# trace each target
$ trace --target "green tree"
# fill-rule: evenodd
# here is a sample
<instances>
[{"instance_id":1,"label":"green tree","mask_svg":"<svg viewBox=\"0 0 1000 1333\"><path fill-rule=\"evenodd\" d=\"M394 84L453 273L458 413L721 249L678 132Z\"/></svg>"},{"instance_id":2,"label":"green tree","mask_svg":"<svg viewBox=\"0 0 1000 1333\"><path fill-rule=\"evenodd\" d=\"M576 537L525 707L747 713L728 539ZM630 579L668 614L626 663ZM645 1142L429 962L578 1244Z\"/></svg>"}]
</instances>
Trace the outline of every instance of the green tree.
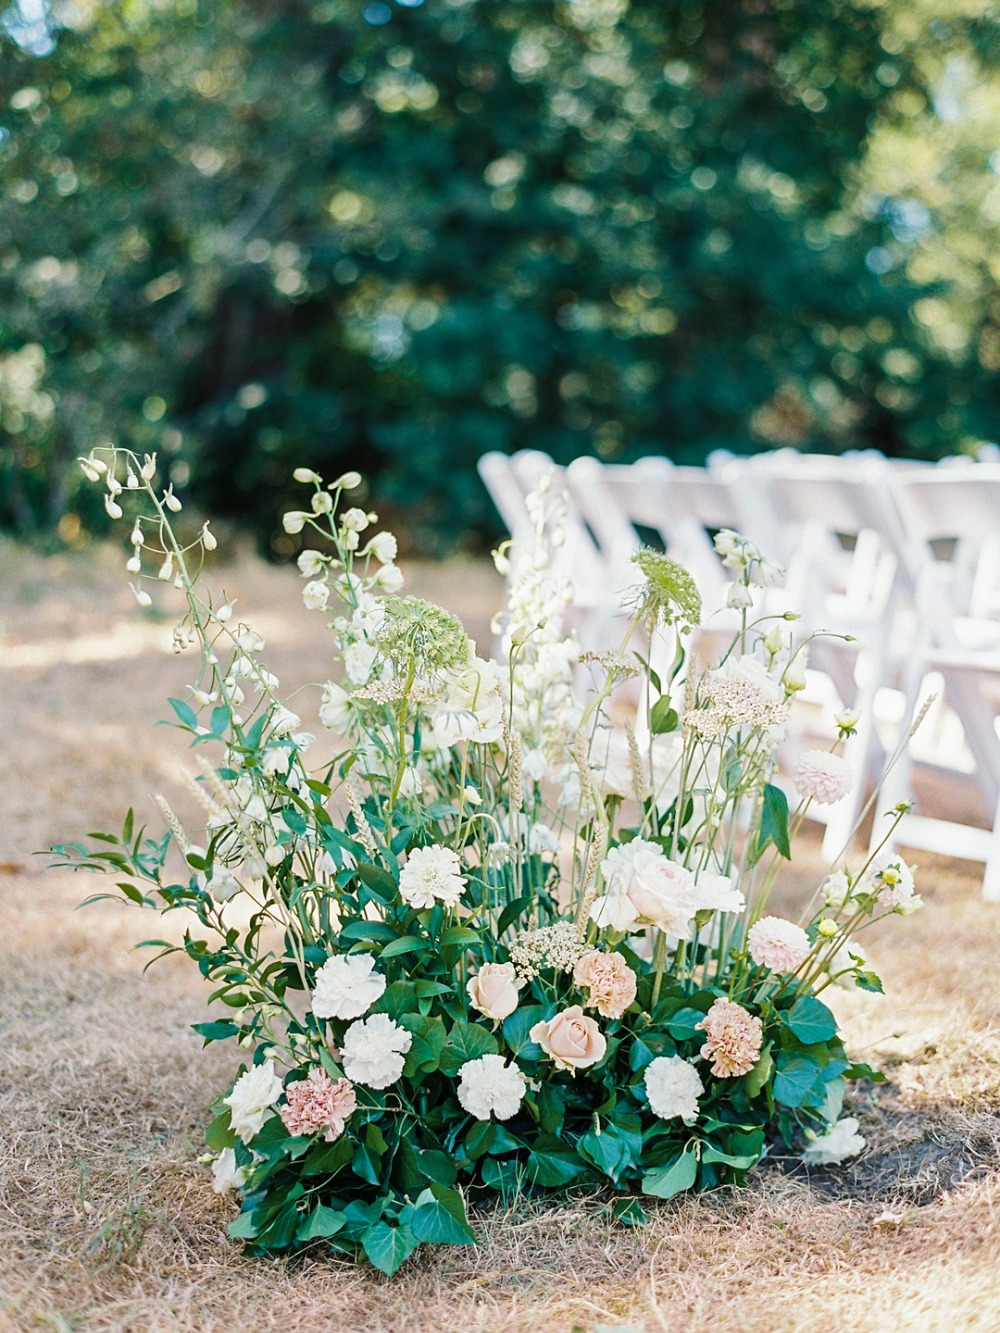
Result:
<instances>
[{"instance_id":1,"label":"green tree","mask_svg":"<svg viewBox=\"0 0 1000 1333\"><path fill-rule=\"evenodd\" d=\"M829 0L712 4L698 0L260 0L256 4L77 4L31 44L12 8L0 57L0 180L6 200L0 244L0 522L22 532L50 529L68 508L87 526L99 520L75 495L71 459L106 437L171 454L178 483L193 475L201 504L250 523L278 555L288 546L274 523L293 463L372 472L382 497L409 508L418 538L440 529L451 542L493 520L473 466L485 449L543 448L562 461L587 450L620 461L650 450L699 461L713 448L878 446L890 452L945 452L985 433L995 395L986 361L942 343L933 302L964 310L963 349L993 346L989 259L928 266L924 211L966 235L976 230L972 204L924 199L932 182L905 173L892 146L933 143L948 122L931 96L958 53L969 80L995 97L985 61L989 32L957 18L941 32L901 8ZM954 166L962 182L991 180L972 131Z\"/></svg>"}]
</instances>

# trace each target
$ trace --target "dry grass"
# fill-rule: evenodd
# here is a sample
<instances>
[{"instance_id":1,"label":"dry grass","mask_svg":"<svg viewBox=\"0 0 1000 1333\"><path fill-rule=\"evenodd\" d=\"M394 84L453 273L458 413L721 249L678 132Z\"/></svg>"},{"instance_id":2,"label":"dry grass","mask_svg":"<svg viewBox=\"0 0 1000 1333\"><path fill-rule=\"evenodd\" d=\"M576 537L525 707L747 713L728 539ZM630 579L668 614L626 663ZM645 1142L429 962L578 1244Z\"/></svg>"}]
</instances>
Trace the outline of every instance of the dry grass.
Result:
<instances>
[{"instance_id":1,"label":"dry grass","mask_svg":"<svg viewBox=\"0 0 1000 1333\"><path fill-rule=\"evenodd\" d=\"M201 984L180 959L143 975L131 944L151 931L152 919L114 904L71 910L93 883L48 868L33 850L117 820L130 801L152 818L151 792L176 789L185 751L172 731L153 728L166 695L183 689L186 662L163 651L168 622L141 621L120 585L116 560L43 562L0 545L0 697L9 749L0 799L0 1024L4 1039L0 1069L0 1191L5 1259L0 1271L0 1330L366 1330L370 1333L564 1331L605 1327L719 1333L804 1333L848 1326L927 1333L1000 1329L1000 996L996 984L1000 913L979 900L976 868L938 863L924 867L925 913L882 929L873 949L889 993L884 1001L861 995L837 997L852 1050L881 1062L891 1076L887 1090L860 1090L855 1108L870 1142L864 1156L842 1172L812 1172L781 1162L761 1171L750 1189L659 1205L648 1228L634 1233L610 1225L599 1198L580 1198L567 1207L527 1204L478 1216L481 1247L443 1250L419 1258L395 1281L319 1256L284 1263L245 1259L224 1234L233 1207L215 1196L198 1157L206 1108L236 1061L229 1053L201 1047L188 1025L200 1018ZM321 621L295 612L295 576L243 560L223 578L275 644L273 668L290 680L323 680L328 655ZM415 591L438 591L484 639L498 589L488 569L415 570Z\"/></svg>"}]
</instances>

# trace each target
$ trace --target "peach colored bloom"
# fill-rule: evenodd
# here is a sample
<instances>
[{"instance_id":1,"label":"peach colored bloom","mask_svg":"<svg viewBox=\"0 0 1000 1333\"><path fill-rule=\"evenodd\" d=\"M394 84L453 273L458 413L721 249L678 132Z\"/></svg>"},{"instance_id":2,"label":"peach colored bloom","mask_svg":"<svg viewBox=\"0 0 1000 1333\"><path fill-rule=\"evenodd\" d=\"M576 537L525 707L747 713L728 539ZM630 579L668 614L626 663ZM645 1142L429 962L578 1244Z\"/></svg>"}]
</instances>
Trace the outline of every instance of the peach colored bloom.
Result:
<instances>
[{"instance_id":1,"label":"peach colored bloom","mask_svg":"<svg viewBox=\"0 0 1000 1333\"><path fill-rule=\"evenodd\" d=\"M759 1059L763 1038L762 1022L737 1003L721 998L717 998L703 1020L695 1026L705 1031L707 1039L700 1052L702 1059L712 1059L711 1072L715 1077L737 1077L749 1072Z\"/></svg>"},{"instance_id":2,"label":"peach colored bloom","mask_svg":"<svg viewBox=\"0 0 1000 1333\"><path fill-rule=\"evenodd\" d=\"M311 1136L323 1129L325 1141L332 1142L343 1132L347 1120L356 1108L357 1102L353 1084L345 1078L334 1081L323 1069L315 1067L305 1079L290 1083L286 1089L287 1104L279 1109L279 1113L290 1134L300 1136Z\"/></svg>"},{"instance_id":3,"label":"peach colored bloom","mask_svg":"<svg viewBox=\"0 0 1000 1333\"><path fill-rule=\"evenodd\" d=\"M850 766L844 758L826 751L814 749L805 752L798 761L794 776L795 789L800 798L809 798L821 804L832 804L839 801L848 794L853 784L853 774Z\"/></svg>"},{"instance_id":4,"label":"peach colored bloom","mask_svg":"<svg viewBox=\"0 0 1000 1333\"><path fill-rule=\"evenodd\" d=\"M529 1035L558 1066L571 1072L592 1066L600 1061L605 1054L607 1043L595 1020L585 1016L582 1007L577 1005L562 1011L549 1020L536 1023L531 1029Z\"/></svg>"},{"instance_id":5,"label":"peach colored bloom","mask_svg":"<svg viewBox=\"0 0 1000 1333\"><path fill-rule=\"evenodd\" d=\"M516 1010L519 998L518 989L523 983L519 981L513 964L485 963L466 985L472 1006L486 1017L501 1022Z\"/></svg>"},{"instance_id":6,"label":"peach colored bloom","mask_svg":"<svg viewBox=\"0 0 1000 1333\"><path fill-rule=\"evenodd\" d=\"M793 972L807 958L811 950L810 942L805 930L788 920L768 915L760 919L750 930L747 937L748 950L754 962L777 972Z\"/></svg>"},{"instance_id":7,"label":"peach colored bloom","mask_svg":"<svg viewBox=\"0 0 1000 1333\"><path fill-rule=\"evenodd\" d=\"M588 1007L595 1007L602 1016L613 1019L619 1019L635 998L637 986L635 974L620 954L594 950L581 957L575 965L574 976L576 983L589 991Z\"/></svg>"}]
</instances>

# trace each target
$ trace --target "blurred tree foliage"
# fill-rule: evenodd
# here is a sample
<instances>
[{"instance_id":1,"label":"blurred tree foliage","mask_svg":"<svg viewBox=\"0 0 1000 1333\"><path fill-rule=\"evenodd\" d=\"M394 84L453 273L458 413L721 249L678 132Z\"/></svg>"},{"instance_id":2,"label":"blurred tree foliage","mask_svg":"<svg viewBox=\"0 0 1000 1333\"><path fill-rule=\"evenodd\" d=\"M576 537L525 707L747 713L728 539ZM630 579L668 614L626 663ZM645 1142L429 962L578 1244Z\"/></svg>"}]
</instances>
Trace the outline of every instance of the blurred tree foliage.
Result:
<instances>
[{"instance_id":1,"label":"blurred tree foliage","mask_svg":"<svg viewBox=\"0 0 1000 1333\"><path fill-rule=\"evenodd\" d=\"M5 11L0 38L0 526L70 539L102 518L79 488L72 459L106 438L173 456L173 475L206 509L247 522L279 556L288 540L274 526L293 464L372 473L380 496L410 509L414 533L453 542L494 521L473 465L485 449L543 448L562 461L587 450L617 461L652 451L695 462L715 448L876 446L890 453L955 451L995 432L1000 341L1000 183L989 158L1000 129L995 28L972 0L730 0L125 0L22 0Z\"/></svg>"}]
</instances>

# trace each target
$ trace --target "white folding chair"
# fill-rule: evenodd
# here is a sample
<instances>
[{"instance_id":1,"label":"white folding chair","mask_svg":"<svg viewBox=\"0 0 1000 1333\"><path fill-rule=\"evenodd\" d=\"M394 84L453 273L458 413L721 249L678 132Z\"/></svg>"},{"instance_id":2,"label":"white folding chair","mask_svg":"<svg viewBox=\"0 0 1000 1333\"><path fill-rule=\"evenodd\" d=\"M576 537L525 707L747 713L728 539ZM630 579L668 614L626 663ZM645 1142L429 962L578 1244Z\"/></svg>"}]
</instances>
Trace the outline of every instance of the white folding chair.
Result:
<instances>
[{"instance_id":1,"label":"white folding chair","mask_svg":"<svg viewBox=\"0 0 1000 1333\"><path fill-rule=\"evenodd\" d=\"M946 702L956 715L975 763L975 777L994 822L991 831L922 813L908 816L893 839L894 843L986 863L982 893L989 900L1000 901L1000 741L997 730L1000 694L1000 464L977 464L961 468L942 468L892 476L891 487L903 524L910 563L915 575L917 634L904 680L903 728L909 727L928 673L940 673ZM907 754L885 782L878 807L881 817L899 801L912 798L912 763ZM876 817L872 844L884 837L884 820Z\"/></svg>"}]
</instances>

